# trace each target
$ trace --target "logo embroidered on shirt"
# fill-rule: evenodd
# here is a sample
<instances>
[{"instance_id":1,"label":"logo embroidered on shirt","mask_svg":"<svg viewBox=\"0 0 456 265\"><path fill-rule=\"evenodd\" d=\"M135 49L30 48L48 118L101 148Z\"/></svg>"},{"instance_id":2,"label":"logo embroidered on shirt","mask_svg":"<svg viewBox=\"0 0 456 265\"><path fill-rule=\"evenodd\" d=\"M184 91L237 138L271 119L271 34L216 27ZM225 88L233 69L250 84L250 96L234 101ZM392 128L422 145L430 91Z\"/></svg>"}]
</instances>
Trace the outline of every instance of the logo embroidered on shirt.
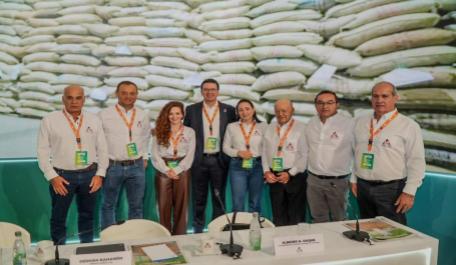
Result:
<instances>
[{"instance_id":1,"label":"logo embroidered on shirt","mask_svg":"<svg viewBox=\"0 0 456 265\"><path fill-rule=\"evenodd\" d=\"M93 133L93 131L89 125L86 130L87 133Z\"/></svg>"},{"instance_id":2,"label":"logo embroidered on shirt","mask_svg":"<svg viewBox=\"0 0 456 265\"><path fill-rule=\"evenodd\" d=\"M289 151L294 151L294 147L292 143L290 143L286 146L286 150Z\"/></svg>"},{"instance_id":3,"label":"logo embroidered on shirt","mask_svg":"<svg viewBox=\"0 0 456 265\"><path fill-rule=\"evenodd\" d=\"M391 148L392 147L390 142L387 138L382 144L383 147Z\"/></svg>"},{"instance_id":4,"label":"logo embroidered on shirt","mask_svg":"<svg viewBox=\"0 0 456 265\"><path fill-rule=\"evenodd\" d=\"M261 135L259 131L257 130L255 130L254 133L255 136L260 136Z\"/></svg>"},{"instance_id":5,"label":"logo embroidered on shirt","mask_svg":"<svg viewBox=\"0 0 456 265\"><path fill-rule=\"evenodd\" d=\"M338 139L339 137L336 131L335 131L331 134L330 139Z\"/></svg>"},{"instance_id":6,"label":"logo embroidered on shirt","mask_svg":"<svg viewBox=\"0 0 456 265\"><path fill-rule=\"evenodd\" d=\"M137 127L140 128L142 127L142 122L140 121L137 122Z\"/></svg>"}]
</instances>

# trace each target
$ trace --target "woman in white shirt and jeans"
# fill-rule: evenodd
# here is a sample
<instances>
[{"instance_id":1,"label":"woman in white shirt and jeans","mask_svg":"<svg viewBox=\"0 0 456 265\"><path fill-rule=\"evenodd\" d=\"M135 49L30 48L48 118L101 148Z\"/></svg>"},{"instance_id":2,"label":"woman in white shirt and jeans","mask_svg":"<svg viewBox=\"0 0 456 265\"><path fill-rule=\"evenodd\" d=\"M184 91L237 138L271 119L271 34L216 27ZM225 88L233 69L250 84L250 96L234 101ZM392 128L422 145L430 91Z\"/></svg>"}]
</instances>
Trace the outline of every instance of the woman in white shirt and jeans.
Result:
<instances>
[{"instance_id":1,"label":"woman in white shirt and jeans","mask_svg":"<svg viewBox=\"0 0 456 265\"><path fill-rule=\"evenodd\" d=\"M157 171L155 179L156 190L159 209L160 223L164 226L174 235L185 234L187 227L188 192L190 173L189 169L191 166L194 158L195 146L195 133L193 129L183 125L184 111L184 106L181 102L171 101L163 107L156 122L155 134L153 138L152 149L152 163ZM173 225L170 223L173 219Z\"/></svg>"},{"instance_id":2,"label":"woman in white shirt and jeans","mask_svg":"<svg viewBox=\"0 0 456 265\"><path fill-rule=\"evenodd\" d=\"M255 109L252 102L245 99L241 99L236 106L236 111L240 121L230 123L227 128L224 139L223 151L231 157L229 172L232 193L233 207L233 212L241 212L245 211L245 194L249 193L248 206L248 212L261 212L261 197L263 186L263 172L261 160L261 153L263 133L266 128L267 124L261 121L257 118Z\"/></svg>"}]
</instances>

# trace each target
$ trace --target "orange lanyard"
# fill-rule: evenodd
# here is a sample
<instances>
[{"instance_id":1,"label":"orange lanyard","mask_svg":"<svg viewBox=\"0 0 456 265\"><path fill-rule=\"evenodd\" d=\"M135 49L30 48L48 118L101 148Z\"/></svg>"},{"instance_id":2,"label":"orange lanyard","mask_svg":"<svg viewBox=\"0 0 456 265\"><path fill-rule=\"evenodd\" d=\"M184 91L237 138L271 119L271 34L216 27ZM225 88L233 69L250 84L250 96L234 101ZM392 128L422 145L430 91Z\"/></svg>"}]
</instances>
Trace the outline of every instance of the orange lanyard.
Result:
<instances>
[{"instance_id":1,"label":"orange lanyard","mask_svg":"<svg viewBox=\"0 0 456 265\"><path fill-rule=\"evenodd\" d=\"M371 152L373 145L373 141L375 136L377 135L393 121L398 115L399 114L398 111L395 111L388 120L386 120L375 132L374 129L374 123L373 119L371 119L370 128L369 138L368 145L368 151Z\"/></svg>"},{"instance_id":2,"label":"orange lanyard","mask_svg":"<svg viewBox=\"0 0 456 265\"><path fill-rule=\"evenodd\" d=\"M248 134L246 134L246 132L243 126L242 122L240 122L240 128L245 141L247 151L248 150L250 150L250 142L251 136L252 136L256 126L256 122L254 120L251 128Z\"/></svg>"},{"instance_id":3,"label":"orange lanyard","mask_svg":"<svg viewBox=\"0 0 456 265\"><path fill-rule=\"evenodd\" d=\"M283 153L283 147L288 136L294 124L294 119L292 119L284 135L280 138L278 148L277 146L277 156L281 156ZM280 137L280 126L277 126L276 129L277 135Z\"/></svg>"},{"instance_id":4,"label":"orange lanyard","mask_svg":"<svg viewBox=\"0 0 456 265\"><path fill-rule=\"evenodd\" d=\"M176 158L178 153L178 145L180 140L183 135L184 127L182 124L175 138L172 136L172 132L170 132L170 136L169 138L173 148L173 154L174 158Z\"/></svg>"},{"instance_id":5,"label":"orange lanyard","mask_svg":"<svg viewBox=\"0 0 456 265\"><path fill-rule=\"evenodd\" d=\"M217 108L214 112L212 116L213 117L209 117L208 113L204 105L203 106L203 112L205 117L209 124L209 129L211 137L213 134L213 129L212 125L218 112L219 112L219 106L217 103Z\"/></svg>"},{"instance_id":6,"label":"orange lanyard","mask_svg":"<svg viewBox=\"0 0 456 265\"><path fill-rule=\"evenodd\" d=\"M136 110L134 107L132 113L131 120L132 121L128 122L127 118L122 112L118 106L117 104L115 107L118 113L124 122L127 127L129 131L129 141L132 142L132 129L134 122L136 114Z\"/></svg>"},{"instance_id":7,"label":"orange lanyard","mask_svg":"<svg viewBox=\"0 0 456 265\"><path fill-rule=\"evenodd\" d=\"M78 128L75 127L74 123L65 111L63 111L63 113L67 120L71 128L76 139L76 142L79 150L82 150L82 146L81 141L80 131L82 127L83 121L83 116L81 112L80 116L80 120Z\"/></svg>"}]
</instances>

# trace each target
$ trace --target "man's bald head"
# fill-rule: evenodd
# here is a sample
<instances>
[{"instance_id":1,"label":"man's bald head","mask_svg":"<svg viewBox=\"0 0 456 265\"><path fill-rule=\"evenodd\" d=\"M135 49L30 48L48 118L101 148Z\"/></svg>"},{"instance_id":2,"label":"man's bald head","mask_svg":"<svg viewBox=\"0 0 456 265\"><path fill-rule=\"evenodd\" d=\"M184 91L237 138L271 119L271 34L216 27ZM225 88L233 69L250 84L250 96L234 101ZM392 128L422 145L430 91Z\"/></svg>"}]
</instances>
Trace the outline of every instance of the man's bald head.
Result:
<instances>
[{"instance_id":1,"label":"man's bald head","mask_svg":"<svg viewBox=\"0 0 456 265\"><path fill-rule=\"evenodd\" d=\"M275 106L274 108L277 121L280 125L286 124L291 118L293 114L294 110L291 100L287 99L280 99L275 102Z\"/></svg>"},{"instance_id":2,"label":"man's bald head","mask_svg":"<svg viewBox=\"0 0 456 265\"><path fill-rule=\"evenodd\" d=\"M74 117L78 117L81 112L85 100L84 91L82 87L78 85L71 85L66 87L65 87L63 96L62 97L62 101L65 107L66 111L72 115Z\"/></svg>"}]
</instances>

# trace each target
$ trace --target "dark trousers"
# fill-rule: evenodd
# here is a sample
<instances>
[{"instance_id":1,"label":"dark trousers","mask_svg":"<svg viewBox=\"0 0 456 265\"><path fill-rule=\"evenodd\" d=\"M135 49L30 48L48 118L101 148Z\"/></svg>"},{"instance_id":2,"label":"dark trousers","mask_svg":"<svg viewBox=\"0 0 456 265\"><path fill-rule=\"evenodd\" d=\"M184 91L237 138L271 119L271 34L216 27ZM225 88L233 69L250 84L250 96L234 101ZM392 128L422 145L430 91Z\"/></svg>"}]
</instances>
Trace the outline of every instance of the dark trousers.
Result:
<instances>
[{"instance_id":1,"label":"dark trousers","mask_svg":"<svg viewBox=\"0 0 456 265\"><path fill-rule=\"evenodd\" d=\"M273 221L276 226L295 225L301 222L305 222L306 208L306 173L300 173L294 176L290 176L290 180L287 184L277 183L270 184L270 195L272 207Z\"/></svg>"},{"instance_id":2,"label":"dark trousers","mask_svg":"<svg viewBox=\"0 0 456 265\"><path fill-rule=\"evenodd\" d=\"M186 234L187 229L188 191L190 173L188 170L180 173L178 181L169 178L164 174L158 171L155 178L155 184L159 211L160 223L170 231L172 235L179 235Z\"/></svg>"},{"instance_id":3,"label":"dark trousers","mask_svg":"<svg viewBox=\"0 0 456 265\"><path fill-rule=\"evenodd\" d=\"M192 177L193 215L193 225L195 233L202 233L205 223L205 210L207 201L209 184L211 188L213 213L211 218L214 219L223 214L223 209L218 200L214 194L214 189L218 189L223 204L225 204L225 191L227 179L227 169L220 164L218 156L212 155L214 156L205 156L200 165L192 167L191 172Z\"/></svg>"},{"instance_id":4,"label":"dark trousers","mask_svg":"<svg viewBox=\"0 0 456 265\"><path fill-rule=\"evenodd\" d=\"M66 222L68 211L72 202L74 195L76 195L76 200L78 212L78 226L79 236L81 243L86 243L93 242L93 229L94 211L97 193L89 193L90 189L89 185L96 172L97 169L79 173L62 170L56 170L59 175L66 179L70 183L66 186L68 193L65 197L54 192L52 185L50 185L50 192L52 204L52 209L50 222L51 236L54 244L65 244L66 236Z\"/></svg>"},{"instance_id":5,"label":"dark trousers","mask_svg":"<svg viewBox=\"0 0 456 265\"><path fill-rule=\"evenodd\" d=\"M400 223L406 225L406 215L401 213L396 213L396 206L394 204L404 188L406 180L405 178L397 181L386 183L378 183L368 181L358 178L357 185L358 194L357 199L359 206L361 218L373 218L377 216L383 216Z\"/></svg>"}]
</instances>

